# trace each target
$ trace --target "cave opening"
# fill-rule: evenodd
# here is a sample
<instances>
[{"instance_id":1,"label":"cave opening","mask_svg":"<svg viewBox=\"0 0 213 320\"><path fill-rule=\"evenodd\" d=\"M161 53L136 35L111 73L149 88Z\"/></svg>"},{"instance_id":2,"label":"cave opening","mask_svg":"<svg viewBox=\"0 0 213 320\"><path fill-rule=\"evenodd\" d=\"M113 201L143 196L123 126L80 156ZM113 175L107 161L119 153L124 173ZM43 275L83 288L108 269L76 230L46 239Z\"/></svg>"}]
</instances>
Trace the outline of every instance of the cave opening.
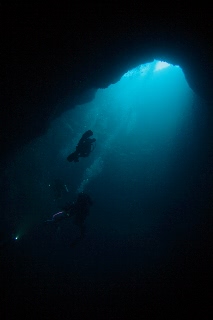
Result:
<instances>
[{"instance_id":1,"label":"cave opening","mask_svg":"<svg viewBox=\"0 0 213 320\"><path fill-rule=\"evenodd\" d=\"M11 209L11 213L14 217L14 225L20 225L19 229L24 231L15 230L19 235L32 226L36 220L40 220L47 217L49 211L54 210L55 204L59 206L73 198L79 192L91 192L97 199L98 209L112 213L96 217L95 223L101 228L108 229L116 229L128 233L138 230L138 225L142 225L144 230L161 218L161 213L173 210L177 212L183 212L184 202L194 182L194 174L198 169L200 162L199 130L196 129L198 114L195 105L196 96L187 84L184 74L179 66L174 66L166 62L154 60L153 62L141 65L125 73L118 82L105 89L99 89L92 101L78 106L64 113L52 122L47 133L43 136L33 141L18 153L14 161L9 165L8 174L10 181L10 194L18 203L20 210L19 214ZM69 163L66 159L69 153L74 150L82 134L90 128L93 132L97 142L94 150L88 158L81 159L79 163ZM65 183L69 191L64 194L62 198L55 202L52 196L51 189L52 182L58 178ZM30 209L34 197L41 199L34 207ZM107 197L109 208L101 208ZM115 222L120 220L119 225Z\"/></svg>"},{"instance_id":2,"label":"cave opening","mask_svg":"<svg viewBox=\"0 0 213 320\"><path fill-rule=\"evenodd\" d=\"M10 255L4 257L5 261L15 256L15 270L21 270L20 281L35 274L41 277L40 287L46 290L51 282L58 289L58 275L69 287L94 284L102 287L104 283L130 286L137 282L150 286L149 278L154 283L166 273L168 281L173 281L173 268L182 274L185 269L186 257L194 259L198 241L202 240L200 227L204 211L206 174L204 168L202 127L205 127L205 118L197 101L197 97L189 87L180 67L154 61L127 71L117 83L106 88L97 90L95 98L90 102L76 106L52 121L46 134L34 140L16 153L7 166L4 185L5 203L0 204L4 213L3 236L0 243L1 247L10 247ZM92 199L93 205L85 223L86 236L74 249L69 246L78 235L78 230L71 219L63 221L56 225L46 225L44 222L60 211L67 202L74 202L79 192L88 193ZM83 133L91 129L97 144L89 157L82 158L76 163L67 161L67 157L75 148ZM54 183L57 179L64 188L59 197L54 197ZM190 279L187 272L184 282Z\"/></svg>"}]
</instances>

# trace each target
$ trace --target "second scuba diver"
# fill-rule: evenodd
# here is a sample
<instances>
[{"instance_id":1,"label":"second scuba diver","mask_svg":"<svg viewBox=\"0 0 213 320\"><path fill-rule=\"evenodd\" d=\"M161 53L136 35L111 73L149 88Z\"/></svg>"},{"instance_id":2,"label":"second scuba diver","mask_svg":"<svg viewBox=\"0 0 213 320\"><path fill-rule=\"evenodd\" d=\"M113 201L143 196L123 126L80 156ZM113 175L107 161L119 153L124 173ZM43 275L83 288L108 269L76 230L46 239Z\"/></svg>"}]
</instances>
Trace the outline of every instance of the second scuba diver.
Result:
<instances>
[{"instance_id":1,"label":"second scuba diver","mask_svg":"<svg viewBox=\"0 0 213 320\"><path fill-rule=\"evenodd\" d=\"M93 133L90 129L83 134L76 147L76 150L67 157L67 160L70 162L74 161L75 162L79 162L79 157L86 157L94 150L94 146L93 143L97 140L94 138L90 138L93 134Z\"/></svg>"},{"instance_id":2,"label":"second scuba diver","mask_svg":"<svg viewBox=\"0 0 213 320\"><path fill-rule=\"evenodd\" d=\"M80 231L80 236L71 243L71 247L78 243L80 239L84 238L85 234L85 227L84 223L86 218L89 213L90 209L90 207L93 203L89 195L83 192L79 193L76 201L70 204L70 203L63 207L61 211L57 213L52 216L52 219L48 220L44 222L56 223L67 218L72 217L73 217L75 226L76 224Z\"/></svg>"}]
</instances>

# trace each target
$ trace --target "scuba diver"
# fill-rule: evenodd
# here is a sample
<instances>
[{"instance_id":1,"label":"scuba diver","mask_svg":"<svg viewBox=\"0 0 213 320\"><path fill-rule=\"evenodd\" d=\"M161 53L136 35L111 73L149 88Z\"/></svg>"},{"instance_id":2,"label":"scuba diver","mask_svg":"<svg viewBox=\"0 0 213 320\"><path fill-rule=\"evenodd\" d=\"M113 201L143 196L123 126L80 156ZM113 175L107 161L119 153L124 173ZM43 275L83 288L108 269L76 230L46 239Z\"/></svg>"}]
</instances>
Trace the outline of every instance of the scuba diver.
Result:
<instances>
[{"instance_id":1,"label":"scuba diver","mask_svg":"<svg viewBox=\"0 0 213 320\"><path fill-rule=\"evenodd\" d=\"M90 129L83 134L76 147L76 150L67 157L67 160L70 162L74 161L75 162L79 162L79 157L86 157L94 150L94 146L93 144L96 140L94 137L93 139L89 138L93 135L93 133Z\"/></svg>"},{"instance_id":2,"label":"scuba diver","mask_svg":"<svg viewBox=\"0 0 213 320\"><path fill-rule=\"evenodd\" d=\"M58 212L59 213L54 214L50 220L46 220L45 222L49 223L56 223L67 218L72 217L73 217L73 223L78 227L80 231L80 235L72 242L70 246L72 247L78 243L85 235L85 227L84 223L86 218L89 213L90 209L90 207L93 203L89 195L83 192L82 192L78 194L77 199L75 202L66 204L67 205L62 208L62 211Z\"/></svg>"}]
</instances>

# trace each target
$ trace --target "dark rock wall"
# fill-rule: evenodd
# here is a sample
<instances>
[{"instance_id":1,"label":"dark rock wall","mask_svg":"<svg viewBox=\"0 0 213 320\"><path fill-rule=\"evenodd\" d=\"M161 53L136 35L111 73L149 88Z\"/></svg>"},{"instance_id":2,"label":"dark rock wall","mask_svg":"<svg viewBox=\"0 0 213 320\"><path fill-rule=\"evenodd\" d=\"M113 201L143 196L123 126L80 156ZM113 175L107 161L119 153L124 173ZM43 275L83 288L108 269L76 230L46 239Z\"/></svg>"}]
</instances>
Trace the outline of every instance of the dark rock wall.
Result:
<instances>
[{"instance_id":1,"label":"dark rock wall","mask_svg":"<svg viewBox=\"0 0 213 320\"><path fill-rule=\"evenodd\" d=\"M129 5L117 6L113 4L86 5L79 2L71 7L44 7L37 5L25 5L5 6L1 4L2 22L1 33L2 37L1 56L1 159L5 159L9 155L17 148L45 132L50 121L67 109L84 102L93 99L95 88L103 88L119 80L123 73L139 64L148 62L154 59L164 59L171 63L180 65L184 70L188 83L195 92L210 103L212 99L212 85L213 79L212 60L212 34L211 29L212 19L209 8L183 6L172 4L173 8L154 4L144 4L139 6Z\"/></svg>"}]
</instances>

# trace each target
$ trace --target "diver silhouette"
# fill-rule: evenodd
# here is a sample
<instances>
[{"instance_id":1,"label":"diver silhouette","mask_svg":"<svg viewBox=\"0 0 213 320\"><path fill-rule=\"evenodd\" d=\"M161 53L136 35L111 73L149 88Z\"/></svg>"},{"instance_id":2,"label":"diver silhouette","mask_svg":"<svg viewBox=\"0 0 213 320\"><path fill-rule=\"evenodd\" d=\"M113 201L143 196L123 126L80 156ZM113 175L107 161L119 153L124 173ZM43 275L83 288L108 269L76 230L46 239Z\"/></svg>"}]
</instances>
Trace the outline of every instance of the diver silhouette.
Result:
<instances>
[{"instance_id":1,"label":"diver silhouette","mask_svg":"<svg viewBox=\"0 0 213 320\"><path fill-rule=\"evenodd\" d=\"M44 221L50 223L57 223L62 220L66 219L70 217L73 217L73 223L79 228L80 234L70 245L72 247L76 245L79 241L80 240L85 237L85 227L84 222L90 211L90 207L94 204L93 203L89 195L83 192L82 192L78 194L77 199L75 202L69 203L65 205L62 209L62 211L60 211L52 216L52 219Z\"/></svg>"},{"instance_id":2,"label":"diver silhouette","mask_svg":"<svg viewBox=\"0 0 213 320\"><path fill-rule=\"evenodd\" d=\"M67 157L67 160L70 162L74 161L75 162L79 162L79 157L86 157L94 150L94 146L93 144L96 140L94 137L93 139L89 138L93 135L93 133L90 129L83 134L76 147L76 150Z\"/></svg>"}]
</instances>

